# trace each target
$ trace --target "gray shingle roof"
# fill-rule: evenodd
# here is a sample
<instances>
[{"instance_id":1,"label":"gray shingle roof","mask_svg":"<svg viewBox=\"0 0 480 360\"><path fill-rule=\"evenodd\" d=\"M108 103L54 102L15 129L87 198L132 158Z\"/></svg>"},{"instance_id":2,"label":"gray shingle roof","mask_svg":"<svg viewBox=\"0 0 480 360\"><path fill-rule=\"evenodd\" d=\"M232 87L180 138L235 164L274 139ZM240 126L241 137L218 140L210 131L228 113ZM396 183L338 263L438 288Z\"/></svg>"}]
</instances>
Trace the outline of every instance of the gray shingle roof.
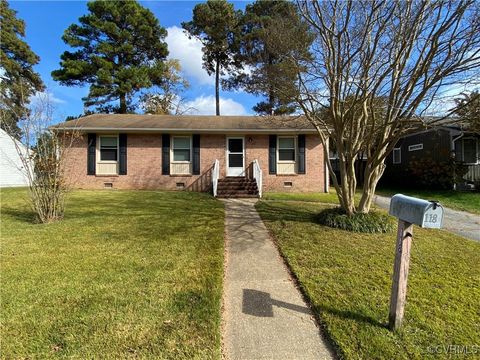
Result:
<instances>
[{"instance_id":1,"label":"gray shingle roof","mask_svg":"<svg viewBox=\"0 0 480 360\"><path fill-rule=\"evenodd\" d=\"M302 116L208 116L186 115L150 115L128 114L93 114L75 120L64 122L51 127L54 129L64 130L77 129L81 131L114 131L137 132L165 132L167 131L176 132L231 133L260 132L266 133L271 132L289 132L316 133L315 128Z\"/></svg>"}]
</instances>

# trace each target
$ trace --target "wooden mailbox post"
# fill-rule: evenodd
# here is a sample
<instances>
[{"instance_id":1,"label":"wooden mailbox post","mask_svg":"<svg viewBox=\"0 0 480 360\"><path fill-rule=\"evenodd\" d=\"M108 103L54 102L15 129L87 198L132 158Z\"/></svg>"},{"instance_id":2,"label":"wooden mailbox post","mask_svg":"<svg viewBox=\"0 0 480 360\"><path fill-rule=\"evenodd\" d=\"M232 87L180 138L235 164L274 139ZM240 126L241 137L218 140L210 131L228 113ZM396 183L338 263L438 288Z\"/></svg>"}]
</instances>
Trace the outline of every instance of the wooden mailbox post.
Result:
<instances>
[{"instance_id":1,"label":"wooden mailbox post","mask_svg":"<svg viewBox=\"0 0 480 360\"><path fill-rule=\"evenodd\" d=\"M443 207L434 201L428 201L399 194L392 196L389 214L398 218L398 226L393 274L393 280L390 300L389 323L390 329L395 330L401 326L403 318L405 306L409 267L410 253L413 236L413 223L424 228L441 228L443 221Z\"/></svg>"}]
</instances>

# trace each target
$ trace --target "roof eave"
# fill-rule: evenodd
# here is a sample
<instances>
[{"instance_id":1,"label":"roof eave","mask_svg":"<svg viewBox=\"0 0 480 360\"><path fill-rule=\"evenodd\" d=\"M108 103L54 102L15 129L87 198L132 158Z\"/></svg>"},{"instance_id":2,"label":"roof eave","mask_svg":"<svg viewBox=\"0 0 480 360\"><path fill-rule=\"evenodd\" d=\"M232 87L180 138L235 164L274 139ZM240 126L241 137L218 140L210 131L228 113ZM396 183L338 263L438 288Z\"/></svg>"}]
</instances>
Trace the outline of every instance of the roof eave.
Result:
<instances>
[{"instance_id":1,"label":"roof eave","mask_svg":"<svg viewBox=\"0 0 480 360\"><path fill-rule=\"evenodd\" d=\"M205 134L212 133L219 134L217 133L234 134L232 133L241 134L246 134L255 133L260 134L283 133L295 133L316 134L318 130L314 129L296 128L288 129L215 129L189 129L167 128L123 128L113 127L109 128L105 127L62 127L54 126L49 128L53 130L66 131L97 132L100 133L113 132L136 133L201 133Z\"/></svg>"}]
</instances>

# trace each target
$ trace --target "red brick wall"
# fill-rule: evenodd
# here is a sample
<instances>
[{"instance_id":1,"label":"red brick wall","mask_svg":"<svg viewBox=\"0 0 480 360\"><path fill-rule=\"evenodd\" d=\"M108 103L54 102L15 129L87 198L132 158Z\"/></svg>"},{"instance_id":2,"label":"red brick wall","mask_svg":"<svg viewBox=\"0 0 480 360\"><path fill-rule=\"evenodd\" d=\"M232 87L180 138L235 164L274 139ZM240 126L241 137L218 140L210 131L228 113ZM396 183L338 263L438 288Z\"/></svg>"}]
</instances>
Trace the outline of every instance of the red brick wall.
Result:
<instances>
[{"instance_id":1,"label":"red brick wall","mask_svg":"<svg viewBox=\"0 0 480 360\"><path fill-rule=\"evenodd\" d=\"M318 136L312 135L306 135L306 161L305 159L306 170L306 174L286 175L269 175L268 159L269 135L245 135L246 157L246 165L256 159L258 160L263 174L263 179L264 191L317 192L323 192L325 189L325 167L323 159L323 149ZM293 187L289 188L284 186L284 182L292 182Z\"/></svg>"},{"instance_id":2,"label":"red brick wall","mask_svg":"<svg viewBox=\"0 0 480 360\"><path fill-rule=\"evenodd\" d=\"M183 182L187 188L199 179L199 175L187 176L179 176L161 175L161 134L128 134L127 141L127 175L115 176L87 176L87 135L79 139L67 153L66 169L67 179L75 188L102 189L105 183L113 183L113 188L124 189L164 189L171 190L176 189L176 183ZM323 158L323 150L317 135L306 135L306 175L269 175L268 170L268 135L245 135L246 167L255 159L258 160L263 172L264 191L324 191L325 169ZM225 177L226 135L206 135L202 134L200 142L201 175L211 168L216 158L220 163L220 177ZM292 182L292 188L284 188L284 182Z\"/></svg>"}]
</instances>

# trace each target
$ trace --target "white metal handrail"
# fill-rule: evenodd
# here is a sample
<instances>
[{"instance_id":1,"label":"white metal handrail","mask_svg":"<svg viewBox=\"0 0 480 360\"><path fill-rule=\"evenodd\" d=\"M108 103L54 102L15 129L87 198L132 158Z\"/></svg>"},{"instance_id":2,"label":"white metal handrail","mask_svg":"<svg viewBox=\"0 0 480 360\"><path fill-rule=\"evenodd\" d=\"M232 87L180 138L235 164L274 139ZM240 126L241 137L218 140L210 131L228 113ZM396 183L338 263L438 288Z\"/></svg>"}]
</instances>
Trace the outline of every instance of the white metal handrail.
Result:
<instances>
[{"instance_id":1,"label":"white metal handrail","mask_svg":"<svg viewBox=\"0 0 480 360\"><path fill-rule=\"evenodd\" d=\"M217 190L219 175L219 161L217 158L214 163L212 174L213 189L213 193L214 197L217 197Z\"/></svg>"},{"instance_id":2,"label":"white metal handrail","mask_svg":"<svg viewBox=\"0 0 480 360\"><path fill-rule=\"evenodd\" d=\"M261 199L262 195L262 178L263 176L262 171L259 165L259 163L257 159L256 158L253 162L253 176L256 182L258 190L259 196Z\"/></svg>"}]
</instances>

